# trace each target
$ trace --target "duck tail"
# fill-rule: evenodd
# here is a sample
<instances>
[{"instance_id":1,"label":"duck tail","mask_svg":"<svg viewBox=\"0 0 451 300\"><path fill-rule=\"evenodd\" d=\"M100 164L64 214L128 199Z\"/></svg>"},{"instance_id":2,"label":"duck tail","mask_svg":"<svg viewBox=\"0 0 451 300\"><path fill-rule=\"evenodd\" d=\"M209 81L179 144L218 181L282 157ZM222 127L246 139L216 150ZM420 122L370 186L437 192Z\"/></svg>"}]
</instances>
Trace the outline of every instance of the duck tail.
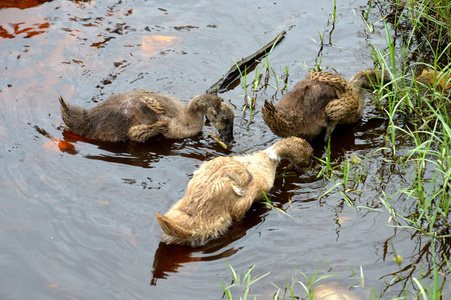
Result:
<instances>
[{"instance_id":1,"label":"duck tail","mask_svg":"<svg viewBox=\"0 0 451 300\"><path fill-rule=\"evenodd\" d=\"M72 132L79 134L83 134L86 128L87 120L87 112L85 109L78 107L74 107L66 104L63 98L60 96L59 98L62 118L64 122Z\"/></svg>"},{"instance_id":2,"label":"duck tail","mask_svg":"<svg viewBox=\"0 0 451 300\"><path fill-rule=\"evenodd\" d=\"M292 135L290 131L292 126L286 119L283 112L279 111L272 103L266 100L262 108L262 115L265 122L274 134L283 137L287 137Z\"/></svg>"},{"instance_id":3,"label":"duck tail","mask_svg":"<svg viewBox=\"0 0 451 300\"><path fill-rule=\"evenodd\" d=\"M262 108L262 115L264 120L267 124L272 121L275 117L275 115L277 112L275 107L272 103L267 100L265 100L264 105Z\"/></svg>"},{"instance_id":4,"label":"duck tail","mask_svg":"<svg viewBox=\"0 0 451 300\"><path fill-rule=\"evenodd\" d=\"M170 219L166 216L156 213L155 216L163 231L167 236L164 238L166 242L170 243L181 244L193 243L194 234L190 231L183 228L178 224Z\"/></svg>"}]
</instances>

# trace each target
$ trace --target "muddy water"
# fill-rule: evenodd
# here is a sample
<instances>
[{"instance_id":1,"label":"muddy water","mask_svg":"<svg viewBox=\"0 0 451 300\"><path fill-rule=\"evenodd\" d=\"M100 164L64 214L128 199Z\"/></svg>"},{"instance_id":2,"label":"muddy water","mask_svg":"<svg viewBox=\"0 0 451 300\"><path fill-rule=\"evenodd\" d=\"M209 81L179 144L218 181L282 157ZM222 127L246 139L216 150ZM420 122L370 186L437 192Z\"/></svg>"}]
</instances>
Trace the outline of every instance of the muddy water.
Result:
<instances>
[{"instance_id":1,"label":"muddy water","mask_svg":"<svg viewBox=\"0 0 451 300\"><path fill-rule=\"evenodd\" d=\"M405 174L371 153L383 144L385 125L369 99L364 120L355 125L338 128L333 136L332 159L357 156L365 163L355 165L355 172L361 169L376 175L353 185L355 191L347 194L357 205L349 207L339 192L324 195L335 183L317 179L318 167L296 174L282 165L270 197L276 207L286 210L292 218L258 203L220 239L196 249L166 245L160 242L160 228L154 217L155 212L164 213L182 196L192 173L202 162L216 157L266 148L278 139L265 125L259 111L265 98L277 98L281 96L272 86L258 93L256 112L252 119L248 111L242 113L244 89L240 86L220 95L235 107L235 142L230 150L223 150L206 132L214 129L208 124L203 134L186 140L170 141L156 138L147 144L106 144L89 142L64 131L58 105L58 95L73 104L90 108L115 93L143 89L165 92L185 101L206 90L238 60L254 52L283 30L287 30L286 38L273 52L270 63L279 76L289 66L288 89L308 73L303 66L313 68L320 48L318 31L326 31L325 40L333 43L322 48L322 66L337 69L348 79L358 70L373 67L369 43L384 45L383 29L379 27L370 35L361 19L365 1L341 1L337 8L338 15L332 35L332 1L213 1L55 1L21 0L0 4L0 141L0 241L0 299L211 299L224 297L218 279L229 285L232 278L226 261L242 275L255 263L254 275L272 273L254 284L251 292L268 300L276 291L271 282L281 287L288 281L303 279L295 268L310 275L328 258L324 272L341 276L325 281L345 287L358 284L351 271L363 267L366 286L355 289L358 297L367 298L372 285L381 292L399 268L393 260L391 241L406 260L416 260L422 240L408 232L387 226L389 215L379 200L382 189L390 194L400 189ZM315 143L315 156L322 157L324 145ZM396 295L402 286L393 285L387 295ZM243 295L241 287L233 287L235 296ZM294 291L302 296L302 287L296 283Z\"/></svg>"}]
</instances>

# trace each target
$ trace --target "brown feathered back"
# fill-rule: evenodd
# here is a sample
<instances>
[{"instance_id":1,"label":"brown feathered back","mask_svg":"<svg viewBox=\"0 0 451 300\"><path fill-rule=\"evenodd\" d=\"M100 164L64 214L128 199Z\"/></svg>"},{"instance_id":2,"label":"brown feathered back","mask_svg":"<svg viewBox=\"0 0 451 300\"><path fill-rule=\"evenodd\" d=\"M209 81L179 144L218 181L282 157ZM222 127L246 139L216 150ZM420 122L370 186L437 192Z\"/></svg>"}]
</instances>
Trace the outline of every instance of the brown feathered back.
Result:
<instances>
[{"instance_id":1,"label":"brown feathered back","mask_svg":"<svg viewBox=\"0 0 451 300\"><path fill-rule=\"evenodd\" d=\"M324 109L329 102L338 97L337 90L334 86L326 83L315 77L311 79L308 78L296 84L292 91L288 92L277 104L272 104L267 100L262 108L262 113L264 121L268 125L272 132L279 136L284 137L295 136L310 140L321 133L326 124Z\"/></svg>"},{"instance_id":2,"label":"brown feathered back","mask_svg":"<svg viewBox=\"0 0 451 300\"><path fill-rule=\"evenodd\" d=\"M296 136L311 140L326 129L325 138L326 142L330 137L332 132L337 124L342 124L353 123L357 121L362 117L363 111L363 89L373 90L380 83L387 82L389 79L388 75L379 70L367 70L357 72L351 79L349 83L338 75L327 72L313 72L307 75L305 79L296 84L293 90L288 93L276 104L272 104L268 101L265 101L262 111L263 118L273 133L282 137L292 136Z\"/></svg>"}]
</instances>

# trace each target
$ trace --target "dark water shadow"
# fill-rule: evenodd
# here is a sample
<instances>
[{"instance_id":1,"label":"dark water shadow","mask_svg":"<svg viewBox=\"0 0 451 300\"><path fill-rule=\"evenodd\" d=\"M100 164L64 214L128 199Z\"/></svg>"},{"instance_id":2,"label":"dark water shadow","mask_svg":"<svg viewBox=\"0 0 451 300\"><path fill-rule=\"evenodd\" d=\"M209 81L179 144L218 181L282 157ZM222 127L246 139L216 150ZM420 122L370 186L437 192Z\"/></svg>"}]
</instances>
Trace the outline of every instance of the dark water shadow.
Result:
<instances>
[{"instance_id":1,"label":"dark water shadow","mask_svg":"<svg viewBox=\"0 0 451 300\"><path fill-rule=\"evenodd\" d=\"M331 159L334 160L340 157L355 146L355 136L354 129L356 125L352 124L350 125L340 125L336 127L331 137ZM314 150L314 156L319 157L323 156L326 152L327 142L324 142L324 130L320 135L314 138L310 143Z\"/></svg>"},{"instance_id":2,"label":"dark water shadow","mask_svg":"<svg viewBox=\"0 0 451 300\"><path fill-rule=\"evenodd\" d=\"M366 140L369 139L374 139L374 136L382 136L385 132L385 127L382 131L381 127L385 123L384 119L373 118L365 121L361 120L353 124L341 124L336 127L331 137L330 150L330 155L331 161L341 160L347 152L354 151L361 149L367 149L368 147ZM314 150L313 156L320 158L327 153L327 143L324 142L324 130L320 135L314 138L310 143Z\"/></svg>"},{"instance_id":3,"label":"dark water shadow","mask_svg":"<svg viewBox=\"0 0 451 300\"><path fill-rule=\"evenodd\" d=\"M81 154L77 146L78 143L88 143L97 146L97 150L101 150L99 154L82 154L85 158L102 161L143 167L144 168L151 168L164 157L171 156L178 156L196 159L202 161L212 159L220 155L228 155L232 152L233 146L237 142L233 142L227 149L222 148L217 142L210 138L205 139L202 133L193 137L180 140L168 139L161 136L154 137L145 143L129 142L102 142L88 139L78 135L66 129L62 129L62 139L56 138L44 129L36 125L32 125L35 131L40 135L54 142L58 149L62 152L74 155Z\"/></svg>"},{"instance_id":4,"label":"dark water shadow","mask_svg":"<svg viewBox=\"0 0 451 300\"><path fill-rule=\"evenodd\" d=\"M177 147L176 146L177 141L173 140L169 140L162 137L154 137L146 143L126 142L113 143L93 141L89 142L96 145L100 151L101 150L99 154L88 154L84 155L85 158L93 160L137 166L145 168L151 168L165 156L169 156Z\"/></svg>"},{"instance_id":5,"label":"dark water shadow","mask_svg":"<svg viewBox=\"0 0 451 300\"><path fill-rule=\"evenodd\" d=\"M151 168L163 158L171 156L176 156L196 159L200 161L204 161L215 158L220 155L228 155L232 151L229 149L224 149L211 140L204 139L201 134L197 136L180 140L167 139L161 136L152 138L145 143L128 142L116 143L111 143L91 142L97 145L99 150L103 150L101 154L94 155L88 154L84 156L89 159L138 166L146 168Z\"/></svg>"}]
</instances>

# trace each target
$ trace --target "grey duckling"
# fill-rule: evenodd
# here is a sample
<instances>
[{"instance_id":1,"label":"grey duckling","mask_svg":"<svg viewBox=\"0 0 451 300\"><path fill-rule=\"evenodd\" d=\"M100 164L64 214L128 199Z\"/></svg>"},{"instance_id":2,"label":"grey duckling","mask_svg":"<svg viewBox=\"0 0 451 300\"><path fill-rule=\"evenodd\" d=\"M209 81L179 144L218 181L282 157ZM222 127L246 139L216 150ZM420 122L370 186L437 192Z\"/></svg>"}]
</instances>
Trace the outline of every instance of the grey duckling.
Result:
<instances>
[{"instance_id":1,"label":"grey duckling","mask_svg":"<svg viewBox=\"0 0 451 300\"><path fill-rule=\"evenodd\" d=\"M313 150L309 143L300 138L290 137L277 142L265 150L250 155L226 157L219 157L204 163L194 172L193 177L189 182L185 196L180 200L164 215L156 213L156 218L163 230L163 239L166 243L181 244L196 246L200 245L209 239L216 238L226 231L233 221L238 220L243 217L250 208L253 202L264 198L263 191L267 193L273 186L275 178L276 167L282 159L288 159L295 167L304 167L310 164Z\"/></svg>"},{"instance_id":2,"label":"grey duckling","mask_svg":"<svg viewBox=\"0 0 451 300\"><path fill-rule=\"evenodd\" d=\"M378 86L389 81L389 75L379 70L364 70L356 73L348 82L340 76L327 72L313 72L308 74L305 79L297 83L293 90L284 95L278 103L274 104L266 100L262 109L263 118L273 133L281 137L296 136L311 140L318 135L325 129L325 143L329 140L337 124L348 124L357 122L363 116L364 104L364 90L374 90Z\"/></svg>"},{"instance_id":3,"label":"grey duckling","mask_svg":"<svg viewBox=\"0 0 451 300\"><path fill-rule=\"evenodd\" d=\"M178 100L168 95L152 91L136 90L132 92L114 95L91 109L86 109L66 104L61 96L60 98L62 118L70 131L89 139L112 142L126 141L145 142L153 136L160 134L167 138L176 139L185 138L196 135L202 131L204 124L204 114L219 132L223 141L228 144L233 140L233 128L234 114L232 108L216 95L199 95L194 97L187 106Z\"/></svg>"}]
</instances>

